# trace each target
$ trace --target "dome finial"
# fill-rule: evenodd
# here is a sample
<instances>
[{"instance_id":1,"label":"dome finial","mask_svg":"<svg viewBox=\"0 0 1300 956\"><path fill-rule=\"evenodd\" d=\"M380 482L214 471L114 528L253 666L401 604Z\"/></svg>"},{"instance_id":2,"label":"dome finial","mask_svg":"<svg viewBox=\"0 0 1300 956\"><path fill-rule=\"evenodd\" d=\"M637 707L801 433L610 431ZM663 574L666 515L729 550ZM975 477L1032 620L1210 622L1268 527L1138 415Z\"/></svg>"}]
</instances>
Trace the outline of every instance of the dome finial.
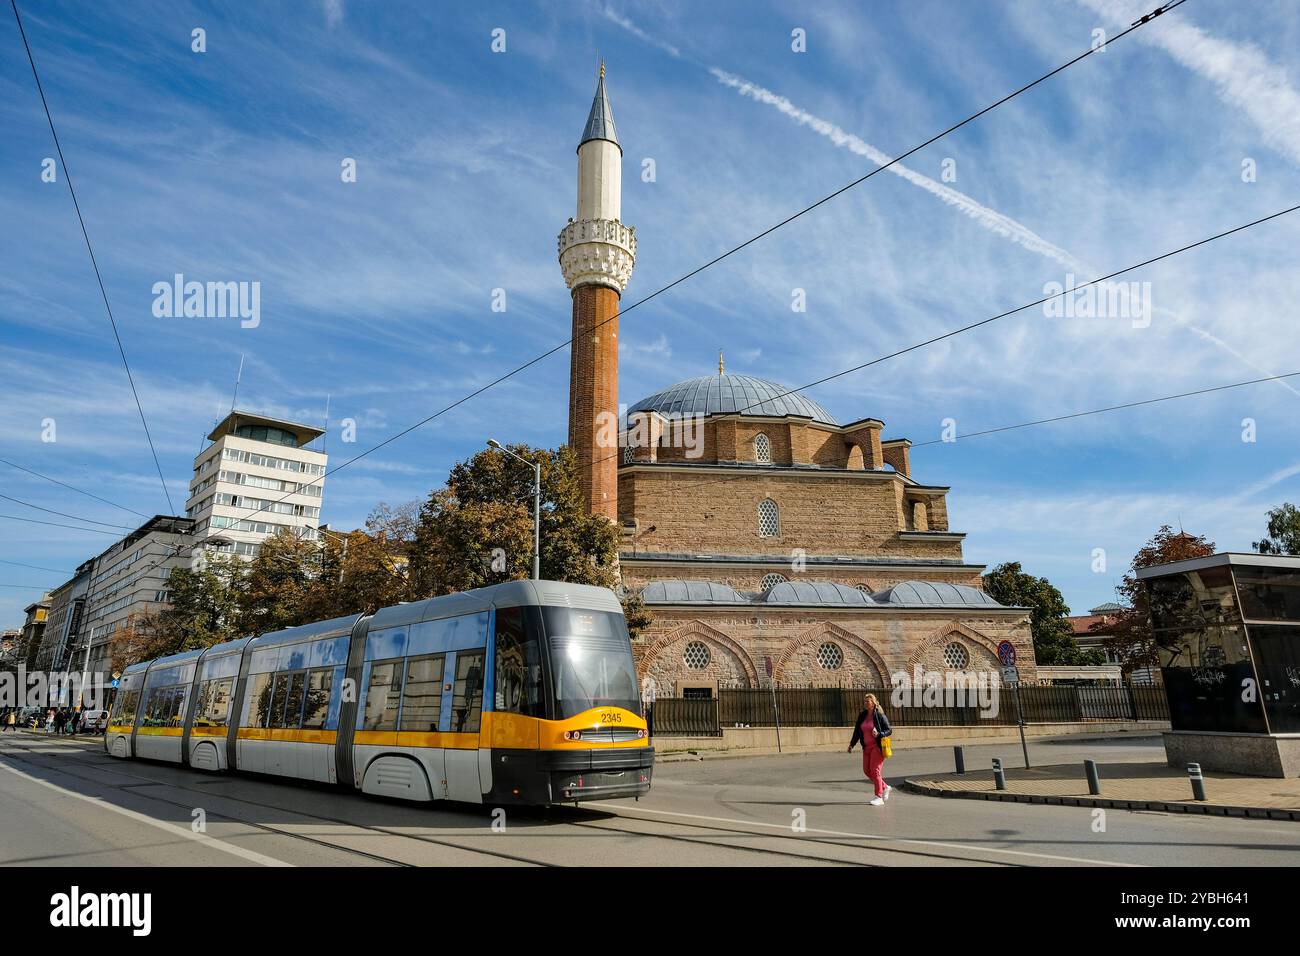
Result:
<instances>
[{"instance_id":1,"label":"dome finial","mask_svg":"<svg viewBox=\"0 0 1300 956\"><path fill-rule=\"evenodd\" d=\"M719 351L718 368L718 372L719 376L724 376L724 369L723 352L721 348Z\"/></svg>"}]
</instances>

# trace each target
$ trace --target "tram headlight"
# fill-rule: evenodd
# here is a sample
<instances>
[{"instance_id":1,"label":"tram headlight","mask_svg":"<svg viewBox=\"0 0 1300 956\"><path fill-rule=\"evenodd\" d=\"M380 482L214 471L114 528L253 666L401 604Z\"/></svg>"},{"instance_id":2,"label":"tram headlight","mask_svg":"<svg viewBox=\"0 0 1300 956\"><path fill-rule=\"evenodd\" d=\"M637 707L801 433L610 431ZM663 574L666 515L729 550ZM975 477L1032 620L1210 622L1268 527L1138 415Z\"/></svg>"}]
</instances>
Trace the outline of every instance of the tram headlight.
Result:
<instances>
[{"instance_id":1,"label":"tram headlight","mask_svg":"<svg viewBox=\"0 0 1300 956\"><path fill-rule=\"evenodd\" d=\"M565 740L572 740L576 741L581 739L581 730L573 730L571 731L565 731L563 735Z\"/></svg>"},{"instance_id":2,"label":"tram headlight","mask_svg":"<svg viewBox=\"0 0 1300 956\"><path fill-rule=\"evenodd\" d=\"M647 736L647 732L645 728L641 728L637 730L637 738L642 739Z\"/></svg>"}]
</instances>

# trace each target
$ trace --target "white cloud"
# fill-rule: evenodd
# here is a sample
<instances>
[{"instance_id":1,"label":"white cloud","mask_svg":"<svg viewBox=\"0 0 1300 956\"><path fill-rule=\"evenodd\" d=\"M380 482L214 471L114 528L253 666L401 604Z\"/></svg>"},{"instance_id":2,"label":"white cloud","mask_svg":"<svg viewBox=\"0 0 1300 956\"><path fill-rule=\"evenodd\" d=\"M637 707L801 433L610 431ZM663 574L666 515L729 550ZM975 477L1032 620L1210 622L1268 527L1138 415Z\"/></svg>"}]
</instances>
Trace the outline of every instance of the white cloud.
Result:
<instances>
[{"instance_id":1,"label":"white cloud","mask_svg":"<svg viewBox=\"0 0 1300 956\"><path fill-rule=\"evenodd\" d=\"M1222 99L1240 110L1257 127L1265 142L1286 155L1294 162L1300 162L1300 93L1290 84L1287 70L1271 61L1256 45L1215 38L1189 21L1194 8L1187 6L1163 16L1140 29L1133 35L1146 43L1163 49L1184 66L1214 83ZM1085 6L1108 19L1113 25L1125 27L1151 10L1151 0L1078 0Z\"/></svg>"}]
</instances>

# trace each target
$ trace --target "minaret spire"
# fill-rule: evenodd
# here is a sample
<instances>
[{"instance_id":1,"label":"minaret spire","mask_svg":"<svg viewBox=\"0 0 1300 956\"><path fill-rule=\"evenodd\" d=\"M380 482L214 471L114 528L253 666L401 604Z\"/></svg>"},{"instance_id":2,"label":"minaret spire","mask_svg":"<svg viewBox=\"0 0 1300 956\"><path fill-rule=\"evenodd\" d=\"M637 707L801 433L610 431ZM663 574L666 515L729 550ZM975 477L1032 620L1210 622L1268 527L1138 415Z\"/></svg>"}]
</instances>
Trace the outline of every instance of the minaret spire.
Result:
<instances>
[{"instance_id":1,"label":"minaret spire","mask_svg":"<svg viewBox=\"0 0 1300 956\"><path fill-rule=\"evenodd\" d=\"M634 230L621 221L621 151L605 81L605 65L601 59L591 108L578 149L577 216L560 232L557 243L561 270L573 296L569 423L569 443L578 460L581 490L589 512L617 521L618 411L618 312L620 296L630 278L635 261L636 245Z\"/></svg>"},{"instance_id":2,"label":"minaret spire","mask_svg":"<svg viewBox=\"0 0 1300 956\"><path fill-rule=\"evenodd\" d=\"M723 353L722 349L719 350L718 367L718 374L720 377L724 375L724 368Z\"/></svg>"}]
</instances>

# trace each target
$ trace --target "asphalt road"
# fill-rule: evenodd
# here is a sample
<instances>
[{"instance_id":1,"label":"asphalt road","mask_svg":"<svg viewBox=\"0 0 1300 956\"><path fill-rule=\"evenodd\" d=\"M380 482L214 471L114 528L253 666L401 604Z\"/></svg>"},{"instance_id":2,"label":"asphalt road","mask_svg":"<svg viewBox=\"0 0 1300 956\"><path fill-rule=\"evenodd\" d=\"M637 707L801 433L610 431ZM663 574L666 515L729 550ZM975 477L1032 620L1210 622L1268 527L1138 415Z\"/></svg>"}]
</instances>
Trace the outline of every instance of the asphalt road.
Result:
<instances>
[{"instance_id":1,"label":"asphalt road","mask_svg":"<svg viewBox=\"0 0 1300 956\"><path fill-rule=\"evenodd\" d=\"M886 865L989 866L1300 865L1300 823L1107 810L1101 833L1092 809L938 799L896 792L884 807L870 808L859 755L842 753L716 759L660 764L648 798L539 812L511 810L495 829L492 808L457 805L410 805L271 778L203 774L166 764L112 760L95 741L0 735L0 864L72 866L157 865L281 865L378 866L433 865L841 866ZM1151 758L1160 752L1158 739L1031 743L1031 756L1046 764L1093 756L1102 761ZM902 748L887 765L888 777L951 769L951 748ZM1017 766L1019 746L967 747L968 767L986 767L994 754Z\"/></svg>"}]
</instances>

